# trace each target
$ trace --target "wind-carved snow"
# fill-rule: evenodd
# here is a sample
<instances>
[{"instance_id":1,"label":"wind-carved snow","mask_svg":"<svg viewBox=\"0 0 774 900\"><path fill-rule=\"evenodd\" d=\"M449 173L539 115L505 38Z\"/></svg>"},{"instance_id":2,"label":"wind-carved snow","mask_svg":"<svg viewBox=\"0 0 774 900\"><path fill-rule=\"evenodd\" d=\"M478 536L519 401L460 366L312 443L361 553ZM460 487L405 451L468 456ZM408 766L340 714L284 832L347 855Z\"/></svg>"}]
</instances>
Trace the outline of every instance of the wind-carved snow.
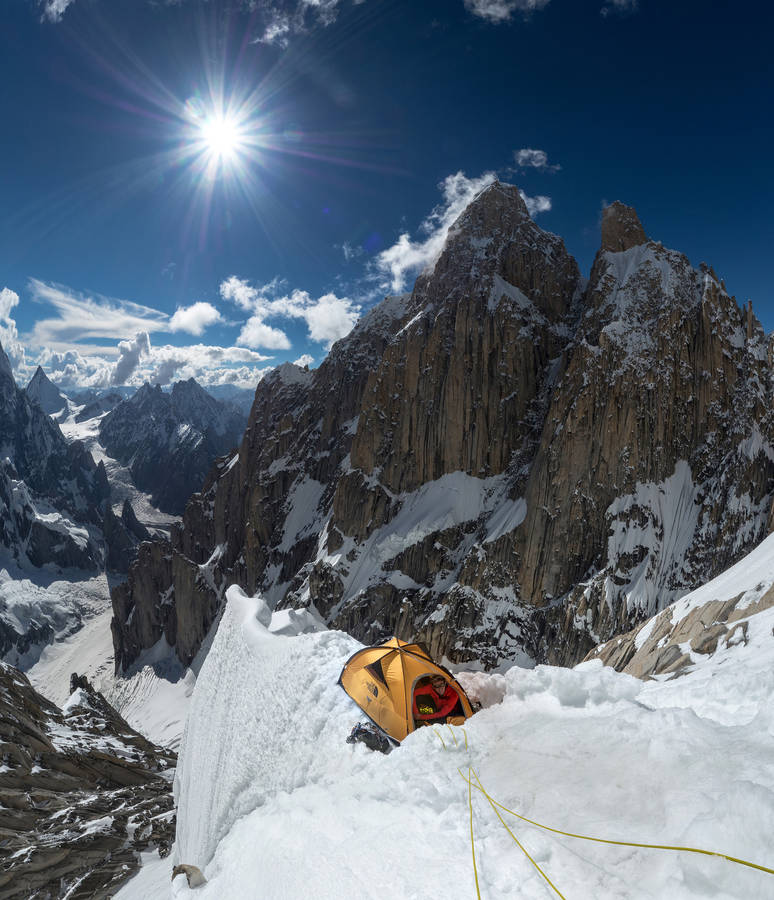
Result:
<instances>
[{"instance_id":1,"label":"wind-carved snow","mask_svg":"<svg viewBox=\"0 0 774 900\"><path fill-rule=\"evenodd\" d=\"M471 855L470 795L478 881L482 898L517 896L526 900L545 900L550 893L545 881L513 842L485 799L462 778L472 767L491 796L507 808L552 827L603 838L697 847L772 866L770 830L774 815L774 710L774 647L769 610L751 619L747 643L726 648L703 669L670 682L642 682L592 661L568 670L541 665L530 671L514 667L501 675L459 673L460 682L486 707L459 729L419 729L387 757L344 741L361 712L336 684L342 665L359 644L339 631L283 637L271 633L270 614L263 601L231 588L221 627L195 687L177 772L178 826L174 861L200 866L208 881L192 891L178 878L171 890L177 900L240 900L260 893L275 900L296 900L312 892L316 900L360 900L385 896L466 900L477 895ZM767 895L771 876L715 857L579 842L533 828L503 812L506 821L565 897L668 897L683 900L744 900ZM774 538L770 540L760 571L745 582L774 580ZM148 900L128 883L120 900ZM732 576L722 590L733 595L737 590ZM430 844L444 852L420 852Z\"/></svg>"},{"instance_id":2,"label":"wind-carved snow","mask_svg":"<svg viewBox=\"0 0 774 900\"><path fill-rule=\"evenodd\" d=\"M540 314L532 302L520 289L506 281L502 277L495 273L493 279L488 301L488 308L490 312L494 311L499 305L503 298L507 298L517 308L523 311L534 312L543 322L546 319Z\"/></svg>"},{"instance_id":3,"label":"wind-carved snow","mask_svg":"<svg viewBox=\"0 0 774 900\"><path fill-rule=\"evenodd\" d=\"M277 549L282 552L288 552L298 540L306 536L319 527L321 517L317 510L324 491L325 485L304 475L294 483L287 497L286 504L288 511L284 524L282 541Z\"/></svg>"},{"instance_id":4,"label":"wind-carved snow","mask_svg":"<svg viewBox=\"0 0 774 900\"><path fill-rule=\"evenodd\" d=\"M678 461L674 474L661 483L638 483L634 493L617 498L606 511L611 518L611 533L608 539L608 561L644 554L634 568L618 575L626 578L628 583L622 592L629 611L635 609L651 615L685 593L685 589L675 588L674 584L685 583L688 577L684 572L686 556L693 543L701 509L696 502L697 489L693 482L690 466L686 461ZM612 588L609 576L606 584Z\"/></svg>"},{"instance_id":5,"label":"wind-carved snow","mask_svg":"<svg viewBox=\"0 0 774 900\"><path fill-rule=\"evenodd\" d=\"M526 515L526 504L523 499L509 500L506 476L482 479L457 471L425 484L414 492L395 495L394 499L400 502L400 510L388 523L375 530L358 548L359 555L344 578L345 598L365 589L373 579L384 579L383 564L434 533L486 517L484 542L491 542L520 525ZM334 566L354 548L352 540L346 538L344 546L330 557L322 548L319 557ZM400 572L392 571L388 579L398 588L419 588L415 583ZM476 535L468 535L457 555L462 557L472 546ZM448 588L454 580L451 574ZM323 549L326 543L321 540L320 545Z\"/></svg>"}]
</instances>

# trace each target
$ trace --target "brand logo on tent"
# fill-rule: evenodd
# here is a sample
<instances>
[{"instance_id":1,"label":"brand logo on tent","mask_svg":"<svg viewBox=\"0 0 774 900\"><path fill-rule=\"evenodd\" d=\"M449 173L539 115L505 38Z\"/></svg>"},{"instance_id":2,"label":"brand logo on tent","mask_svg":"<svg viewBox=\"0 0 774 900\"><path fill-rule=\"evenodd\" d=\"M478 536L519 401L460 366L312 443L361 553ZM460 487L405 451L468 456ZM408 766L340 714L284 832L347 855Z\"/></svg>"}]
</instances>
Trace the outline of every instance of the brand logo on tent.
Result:
<instances>
[{"instance_id":1,"label":"brand logo on tent","mask_svg":"<svg viewBox=\"0 0 774 900\"><path fill-rule=\"evenodd\" d=\"M370 693L372 693L374 697L378 697L378 687L372 682L366 682L366 686Z\"/></svg>"}]
</instances>

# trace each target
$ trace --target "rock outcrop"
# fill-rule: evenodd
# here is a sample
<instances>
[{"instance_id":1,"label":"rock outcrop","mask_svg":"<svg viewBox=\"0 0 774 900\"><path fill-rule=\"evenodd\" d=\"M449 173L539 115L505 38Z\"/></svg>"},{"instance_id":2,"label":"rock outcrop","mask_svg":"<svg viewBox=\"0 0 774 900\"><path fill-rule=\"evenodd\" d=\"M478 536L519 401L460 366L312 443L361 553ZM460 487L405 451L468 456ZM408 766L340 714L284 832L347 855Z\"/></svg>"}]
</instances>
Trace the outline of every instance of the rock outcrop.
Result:
<instances>
[{"instance_id":1,"label":"rock outcrop","mask_svg":"<svg viewBox=\"0 0 774 900\"><path fill-rule=\"evenodd\" d=\"M140 867L139 853L154 848L166 856L174 837L175 822L170 780L177 759L173 753L153 745L135 732L85 679L74 676L71 685L73 693L61 711L34 690L22 673L0 662L0 844L0 899L23 900L34 897L109 898Z\"/></svg>"},{"instance_id":2,"label":"rock outcrop","mask_svg":"<svg viewBox=\"0 0 774 900\"><path fill-rule=\"evenodd\" d=\"M115 515L109 503L106 503L103 525L103 531L106 551L105 566L108 571L123 574L128 573L130 565L136 557L138 548L140 543L151 540L151 534L139 521L129 500L125 498L120 518Z\"/></svg>"},{"instance_id":3,"label":"rock outcrop","mask_svg":"<svg viewBox=\"0 0 774 900\"><path fill-rule=\"evenodd\" d=\"M99 430L100 440L108 454L129 467L136 486L151 494L153 504L167 513L181 514L191 494L200 488L215 459L237 445L242 436L245 422L241 413L236 407L216 401L193 379L175 384L170 394L164 393L159 386L144 385L129 399L120 403L101 420Z\"/></svg>"},{"instance_id":4,"label":"rock outcrop","mask_svg":"<svg viewBox=\"0 0 774 900\"><path fill-rule=\"evenodd\" d=\"M453 225L435 265L418 278L411 295L388 299L366 316L313 373L286 364L259 384L245 437L236 453L218 462L166 546L147 551L148 571L133 567L127 586L114 595L116 659L125 665L164 634L169 642L176 609L192 622L181 659L196 651L189 639L215 620L225 585L236 582L249 592L260 590L272 606L315 606L328 623L369 642L392 635L425 641L435 655L492 666L507 658L576 663L596 644L653 614L744 555L768 532L774 489L774 425L771 408L771 363L767 341L749 306L742 311L713 272L648 239L635 211L617 202L603 215L602 242L587 285L560 239L540 229L530 218L517 189L496 182L481 193Z\"/></svg>"},{"instance_id":5,"label":"rock outcrop","mask_svg":"<svg viewBox=\"0 0 774 900\"><path fill-rule=\"evenodd\" d=\"M747 644L750 626L762 612L774 608L774 587L760 582L755 589L741 590L733 596L727 596L727 590L713 591L711 583L695 593L699 596L689 595L632 630L594 648L587 656L587 660L598 659L617 670L645 680L658 676L677 677L714 654Z\"/></svg>"}]
</instances>

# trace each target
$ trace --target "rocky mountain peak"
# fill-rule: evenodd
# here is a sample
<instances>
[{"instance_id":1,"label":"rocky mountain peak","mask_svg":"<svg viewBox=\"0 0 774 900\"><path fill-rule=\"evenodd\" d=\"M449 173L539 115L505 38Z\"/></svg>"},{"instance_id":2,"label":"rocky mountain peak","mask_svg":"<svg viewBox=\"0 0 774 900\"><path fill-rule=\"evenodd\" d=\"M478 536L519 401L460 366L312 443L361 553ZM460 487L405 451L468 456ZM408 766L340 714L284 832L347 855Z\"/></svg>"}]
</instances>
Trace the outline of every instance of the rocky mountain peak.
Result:
<instances>
[{"instance_id":1,"label":"rocky mountain peak","mask_svg":"<svg viewBox=\"0 0 774 900\"><path fill-rule=\"evenodd\" d=\"M38 366L26 389L27 396L39 405L48 415L53 415L62 411L67 405L67 401L56 386L47 376L41 366Z\"/></svg>"},{"instance_id":2,"label":"rocky mountain peak","mask_svg":"<svg viewBox=\"0 0 774 900\"><path fill-rule=\"evenodd\" d=\"M602 240L601 251L621 252L642 244L648 243L648 238L634 209L616 200L604 209L602 215L601 236Z\"/></svg>"}]
</instances>

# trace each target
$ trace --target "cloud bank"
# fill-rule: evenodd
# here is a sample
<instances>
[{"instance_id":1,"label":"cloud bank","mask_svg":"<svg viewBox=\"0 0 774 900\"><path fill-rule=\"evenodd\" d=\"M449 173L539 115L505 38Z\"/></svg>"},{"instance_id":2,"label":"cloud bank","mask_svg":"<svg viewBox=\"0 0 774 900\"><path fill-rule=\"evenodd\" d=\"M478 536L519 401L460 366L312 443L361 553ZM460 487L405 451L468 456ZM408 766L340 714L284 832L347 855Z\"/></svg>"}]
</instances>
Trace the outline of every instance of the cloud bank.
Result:
<instances>
[{"instance_id":1,"label":"cloud bank","mask_svg":"<svg viewBox=\"0 0 774 900\"><path fill-rule=\"evenodd\" d=\"M305 321L310 339L330 349L333 343L349 333L360 315L361 307L348 298L329 293L315 299L306 291L295 289L289 293L284 292L285 282L276 279L258 288L236 276L231 276L220 285L221 297L252 313L242 329L236 343L243 346L268 349L290 349L291 345L286 333L277 327L267 324L267 320L282 318Z\"/></svg>"}]
</instances>

